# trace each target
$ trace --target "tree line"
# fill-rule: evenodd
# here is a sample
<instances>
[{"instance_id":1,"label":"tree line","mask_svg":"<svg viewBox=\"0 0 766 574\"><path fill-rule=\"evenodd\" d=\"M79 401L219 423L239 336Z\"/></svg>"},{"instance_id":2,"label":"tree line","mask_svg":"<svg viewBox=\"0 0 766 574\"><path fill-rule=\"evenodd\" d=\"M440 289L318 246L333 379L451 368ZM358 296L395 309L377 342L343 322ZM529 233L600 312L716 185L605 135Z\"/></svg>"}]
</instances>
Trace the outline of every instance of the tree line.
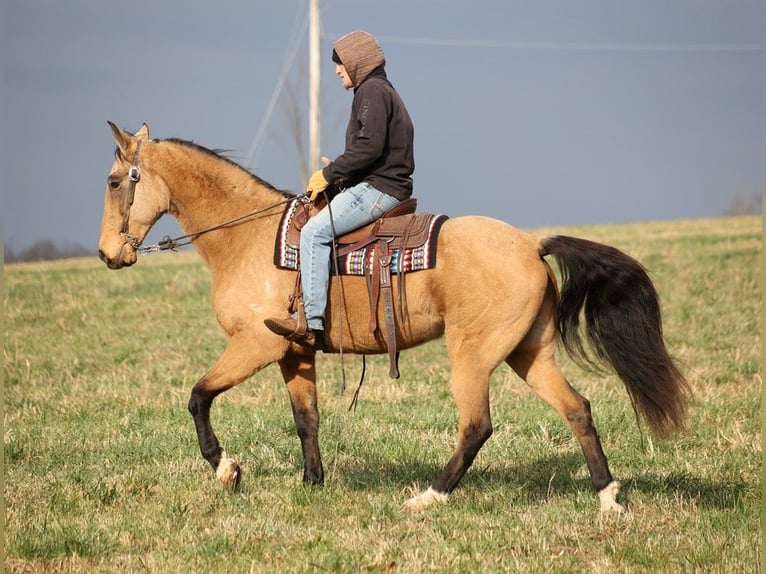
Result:
<instances>
[{"instance_id":1,"label":"tree line","mask_svg":"<svg viewBox=\"0 0 766 574\"><path fill-rule=\"evenodd\" d=\"M85 257L95 257L97 254L95 248L86 248L79 244L75 243L57 243L49 239L42 239L28 247L20 250L15 249L12 245L7 244L3 244L4 258L5 263L30 262Z\"/></svg>"}]
</instances>

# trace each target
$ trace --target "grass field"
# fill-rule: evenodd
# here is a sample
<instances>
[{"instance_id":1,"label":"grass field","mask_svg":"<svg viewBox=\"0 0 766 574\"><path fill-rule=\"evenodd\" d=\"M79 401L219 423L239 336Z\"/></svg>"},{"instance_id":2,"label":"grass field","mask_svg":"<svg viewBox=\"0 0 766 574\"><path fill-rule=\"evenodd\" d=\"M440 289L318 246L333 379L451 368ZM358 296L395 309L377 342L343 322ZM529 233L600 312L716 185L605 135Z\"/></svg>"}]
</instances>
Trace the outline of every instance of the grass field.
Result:
<instances>
[{"instance_id":1,"label":"grass field","mask_svg":"<svg viewBox=\"0 0 766 574\"><path fill-rule=\"evenodd\" d=\"M761 572L761 313L762 233L760 216L702 220L534 230L538 233L561 232L601 241L627 251L647 266L662 298L667 343L694 388L688 433L659 443L637 424L622 385L613 377L584 372L562 357L566 375L589 400L614 476L622 482L627 514L601 516L579 447L562 421L504 366L495 374L492 387L494 434L448 503L415 515L399 508L412 491L427 487L451 455L456 438L456 416L449 390L447 358L441 341L402 354L400 381L388 380L386 357L371 358L358 410L348 413L353 387L341 393L339 360L334 356L319 357L321 442L326 469L325 487L301 486L302 460L287 397L274 366L216 400L212 413L214 427L229 453L242 462L244 477L239 493L224 492L200 454L187 404L190 388L225 347L210 305L208 272L192 252L145 257L131 270L109 271L95 259L5 266L4 273L4 442L5 572ZM351 387L359 374L360 361L346 355L345 368Z\"/></svg>"}]
</instances>

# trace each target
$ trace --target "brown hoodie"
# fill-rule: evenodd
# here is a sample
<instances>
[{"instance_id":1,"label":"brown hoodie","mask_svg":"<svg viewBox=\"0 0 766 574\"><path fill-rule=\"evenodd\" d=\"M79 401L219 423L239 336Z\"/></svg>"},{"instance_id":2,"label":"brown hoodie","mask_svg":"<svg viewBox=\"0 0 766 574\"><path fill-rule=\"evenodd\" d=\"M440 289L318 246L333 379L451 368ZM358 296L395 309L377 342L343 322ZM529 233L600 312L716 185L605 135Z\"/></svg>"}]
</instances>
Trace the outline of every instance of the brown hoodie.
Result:
<instances>
[{"instance_id":1,"label":"brown hoodie","mask_svg":"<svg viewBox=\"0 0 766 574\"><path fill-rule=\"evenodd\" d=\"M338 39L333 46L335 52L344 66L355 88L361 84L375 68L386 65L383 51L375 37L366 31L358 30L347 34Z\"/></svg>"},{"instance_id":2,"label":"brown hoodie","mask_svg":"<svg viewBox=\"0 0 766 574\"><path fill-rule=\"evenodd\" d=\"M375 188L400 200L410 197L413 189L412 174L414 170L414 130L410 117L402 100L387 78L385 71L385 56L375 37L365 31L356 31L341 37L334 45L335 52L346 70L354 86L354 97L348 125L344 152L322 170L326 180L347 187L366 181Z\"/></svg>"}]
</instances>

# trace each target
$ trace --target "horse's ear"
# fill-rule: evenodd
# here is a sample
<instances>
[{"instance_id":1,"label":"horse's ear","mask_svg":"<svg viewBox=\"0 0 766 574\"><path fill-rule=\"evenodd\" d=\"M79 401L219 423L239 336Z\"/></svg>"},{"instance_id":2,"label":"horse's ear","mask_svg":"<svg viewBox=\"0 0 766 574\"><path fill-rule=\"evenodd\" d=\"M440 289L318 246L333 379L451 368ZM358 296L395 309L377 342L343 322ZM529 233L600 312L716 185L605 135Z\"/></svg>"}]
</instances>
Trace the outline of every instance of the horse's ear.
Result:
<instances>
[{"instance_id":1,"label":"horse's ear","mask_svg":"<svg viewBox=\"0 0 766 574\"><path fill-rule=\"evenodd\" d=\"M143 123L141 127L135 134L137 138L149 140L149 129L146 123Z\"/></svg>"},{"instance_id":2,"label":"horse's ear","mask_svg":"<svg viewBox=\"0 0 766 574\"><path fill-rule=\"evenodd\" d=\"M131 136L112 122L108 120L108 124L110 127L112 132L113 138L118 148L123 151L127 150L128 146Z\"/></svg>"}]
</instances>

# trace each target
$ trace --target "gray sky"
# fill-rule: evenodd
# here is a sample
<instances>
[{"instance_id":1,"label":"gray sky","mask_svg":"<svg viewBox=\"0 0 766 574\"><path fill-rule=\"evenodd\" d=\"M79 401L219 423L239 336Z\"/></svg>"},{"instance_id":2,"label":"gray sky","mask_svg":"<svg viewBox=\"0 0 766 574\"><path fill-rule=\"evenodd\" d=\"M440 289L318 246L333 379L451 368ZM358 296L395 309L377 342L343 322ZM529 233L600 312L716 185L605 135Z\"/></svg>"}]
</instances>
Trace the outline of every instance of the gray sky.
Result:
<instances>
[{"instance_id":1,"label":"gray sky","mask_svg":"<svg viewBox=\"0 0 766 574\"><path fill-rule=\"evenodd\" d=\"M730 207L735 196L759 196L766 187L766 154L764 150L764 3L759 0L385 0L322 0L322 154L332 157L340 153L352 95L342 90L330 60L332 38L360 27L377 35L386 53L389 77L406 102L416 128L415 192L422 210L452 215L490 214L520 227L607 223L718 216ZM105 183L114 150L107 119L133 132L146 121L154 138L181 137L211 148L231 150L229 155L280 189L302 190L299 153L288 125L289 107L296 104L306 116L308 61L305 28L309 0L130 0L3 0L0 5L2 76L2 198L0 220L4 241L19 250L43 238L96 249ZM165 217L147 239L149 243L178 228ZM269 122L265 121L278 81L287 74Z\"/></svg>"}]
</instances>

